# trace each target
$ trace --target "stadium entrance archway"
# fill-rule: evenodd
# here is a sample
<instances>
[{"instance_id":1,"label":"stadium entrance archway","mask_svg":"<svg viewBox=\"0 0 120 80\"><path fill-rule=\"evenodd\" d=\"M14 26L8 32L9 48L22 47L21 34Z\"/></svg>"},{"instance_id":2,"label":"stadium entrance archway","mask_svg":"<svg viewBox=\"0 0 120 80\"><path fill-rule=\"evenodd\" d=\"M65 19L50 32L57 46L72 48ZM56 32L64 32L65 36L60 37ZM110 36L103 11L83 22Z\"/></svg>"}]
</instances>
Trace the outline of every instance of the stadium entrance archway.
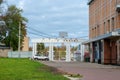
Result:
<instances>
[{"instance_id":1,"label":"stadium entrance archway","mask_svg":"<svg viewBox=\"0 0 120 80\"><path fill-rule=\"evenodd\" d=\"M36 55L37 53L37 43L48 43L49 45L49 52L48 50L49 54L49 59L50 61L54 61L54 52L53 47L54 45L52 44L57 43L64 43L66 47L66 61L69 62L71 61L71 53L70 49L71 49L70 45L73 43L77 43L81 44L81 48L80 46L81 50L81 57L83 57L84 51L84 45L82 45L82 42L86 40L81 39L71 38L70 39L66 38L41 38L39 39L32 39L33 47L33 51L32 56Z\"/></svg>"}]
</instances>

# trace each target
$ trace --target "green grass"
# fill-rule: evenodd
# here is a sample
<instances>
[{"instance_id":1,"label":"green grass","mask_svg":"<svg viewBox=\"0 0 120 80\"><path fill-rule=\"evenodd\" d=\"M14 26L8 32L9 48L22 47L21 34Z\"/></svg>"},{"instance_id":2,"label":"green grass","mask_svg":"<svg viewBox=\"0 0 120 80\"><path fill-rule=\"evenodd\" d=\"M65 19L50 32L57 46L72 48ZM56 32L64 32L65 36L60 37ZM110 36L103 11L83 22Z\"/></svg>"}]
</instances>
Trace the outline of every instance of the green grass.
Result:
<instances>
[{"instance_id":1,"label":"green grass","mask_svg":"<svg viewBox=\"0 0 120 80\"><path fill-rule=\"evenodd\" d=\"M54 68L46 66L38 62L27 59L14 59L4 58L0 58L0 80L69 80L61 75L63 74L59 74L57 70Z\"/></svg>"}]
</instances>

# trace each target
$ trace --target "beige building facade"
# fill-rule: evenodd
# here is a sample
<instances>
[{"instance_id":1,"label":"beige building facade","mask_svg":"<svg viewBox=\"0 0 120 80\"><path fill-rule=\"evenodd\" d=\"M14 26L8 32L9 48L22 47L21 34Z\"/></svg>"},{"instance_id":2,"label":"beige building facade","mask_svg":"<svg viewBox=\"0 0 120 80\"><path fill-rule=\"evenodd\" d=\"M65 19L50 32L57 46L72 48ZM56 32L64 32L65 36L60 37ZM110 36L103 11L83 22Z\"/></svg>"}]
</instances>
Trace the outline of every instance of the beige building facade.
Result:
<instances>
[{"instance_id":1,"label":"beige building facade","mask_svg":"<svg viewBox=\"0 0 120 80\"><path fill-rule=\"evenodd\" d=\"M22 50L23 51L29 51L29 37L24 37L23 45Z\"/></svg>"}]
</instances>

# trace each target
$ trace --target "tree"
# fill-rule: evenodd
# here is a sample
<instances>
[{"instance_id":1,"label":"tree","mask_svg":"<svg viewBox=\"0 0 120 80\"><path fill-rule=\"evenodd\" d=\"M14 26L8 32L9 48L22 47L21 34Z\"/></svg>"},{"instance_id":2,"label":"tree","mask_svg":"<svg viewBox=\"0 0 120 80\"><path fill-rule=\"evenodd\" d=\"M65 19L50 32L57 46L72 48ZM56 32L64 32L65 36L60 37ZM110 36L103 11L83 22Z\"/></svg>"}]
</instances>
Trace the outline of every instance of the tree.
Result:
<instances>
[{"instance_id":1,"label":"tree","mask_svg":"<svg viewBox=\"0 0 120 80\"><path fill-rule=\"evenodd\" d=\"M40 53L44 52L45 48L45 47L44 43L38 43L37 45L37 49L38 53Z\"/></svg>"},{"instance_id":2,"label":"tree","mask_svg":"<svg viewBox=\"0 0 120 80\"><path fill-rule=\"evenodd\" d=\"M3 0L0 0L0 6L3 2Z\"/></svg>"},{"instance_id":3,"label":"tree","mask_svg":"<svg viewBox=\"0 0 120 80\"><path fill-rule=\"evenodd\" d=\"M6 35L6 25L2 18L3 18L3 7L1 6L3 2L3 0L0 0L0 44L1 42L5 37Z\"/></svg>"},{"instance_id":4,"label":"tree","mask_svg":"<svg viewBox=\"0 0 120 80\"><path fill-rule=\"evenodd\" d=\"M5 38L6 34L6 26L4 21L0 20L0 42Z\"/></svg>"},{"instance_id":5,"label":"tree","mask_svg":"<svg viewBox=\"0 0 120 80\"><path fill-rule=\"evenodd\" d=\"M24 36L26 36L26 31L25 27L26 27L24 22L27 22L27 19L20 14L24 11L18 8L14 5L10 5L12 6L9 6L5 16L3 18L6 23L7 27L8 27L9 35L5 38L4 43L7 45L5 46L9 46L13 48L13 50L17 50L18 48L18 43L19 29L19 24L21 24L21 46L23 41ZM21 47L22 49L22 46Z\"/></svg>"}]
</instances>

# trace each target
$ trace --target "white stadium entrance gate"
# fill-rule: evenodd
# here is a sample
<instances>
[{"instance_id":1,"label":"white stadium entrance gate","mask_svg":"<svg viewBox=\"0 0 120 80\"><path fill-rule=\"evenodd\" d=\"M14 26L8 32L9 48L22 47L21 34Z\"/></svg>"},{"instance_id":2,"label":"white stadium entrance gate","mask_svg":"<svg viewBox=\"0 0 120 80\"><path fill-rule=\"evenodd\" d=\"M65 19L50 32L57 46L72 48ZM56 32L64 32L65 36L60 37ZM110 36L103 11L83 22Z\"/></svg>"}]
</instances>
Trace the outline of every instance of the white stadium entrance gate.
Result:
<instances>
[{"instance_id":1,"label":"white stadium entrance gate","mask_svg":"<svg viewBox=\"0 0 120 80\"><path fill-rule=\"evenodd\" d=\"M36 55L37 53L37 43L48 43L49 45L49 52L48 50L49 54L49 59L50 61L54 61L54 52L53 47L54 45L52 44L57 43L64 43L66 47L66 61L69 62L71 61L71 52L70 47L71 43L79 43L81 46L81 58L83 56L84 52L84 45L82 45L82 42L86 40L82 39L77 39L69 38L71 39L65 38L41 38L39 39L32 39L33 47L33 51L32 56Z\"/></svg>"}]
</instances>

